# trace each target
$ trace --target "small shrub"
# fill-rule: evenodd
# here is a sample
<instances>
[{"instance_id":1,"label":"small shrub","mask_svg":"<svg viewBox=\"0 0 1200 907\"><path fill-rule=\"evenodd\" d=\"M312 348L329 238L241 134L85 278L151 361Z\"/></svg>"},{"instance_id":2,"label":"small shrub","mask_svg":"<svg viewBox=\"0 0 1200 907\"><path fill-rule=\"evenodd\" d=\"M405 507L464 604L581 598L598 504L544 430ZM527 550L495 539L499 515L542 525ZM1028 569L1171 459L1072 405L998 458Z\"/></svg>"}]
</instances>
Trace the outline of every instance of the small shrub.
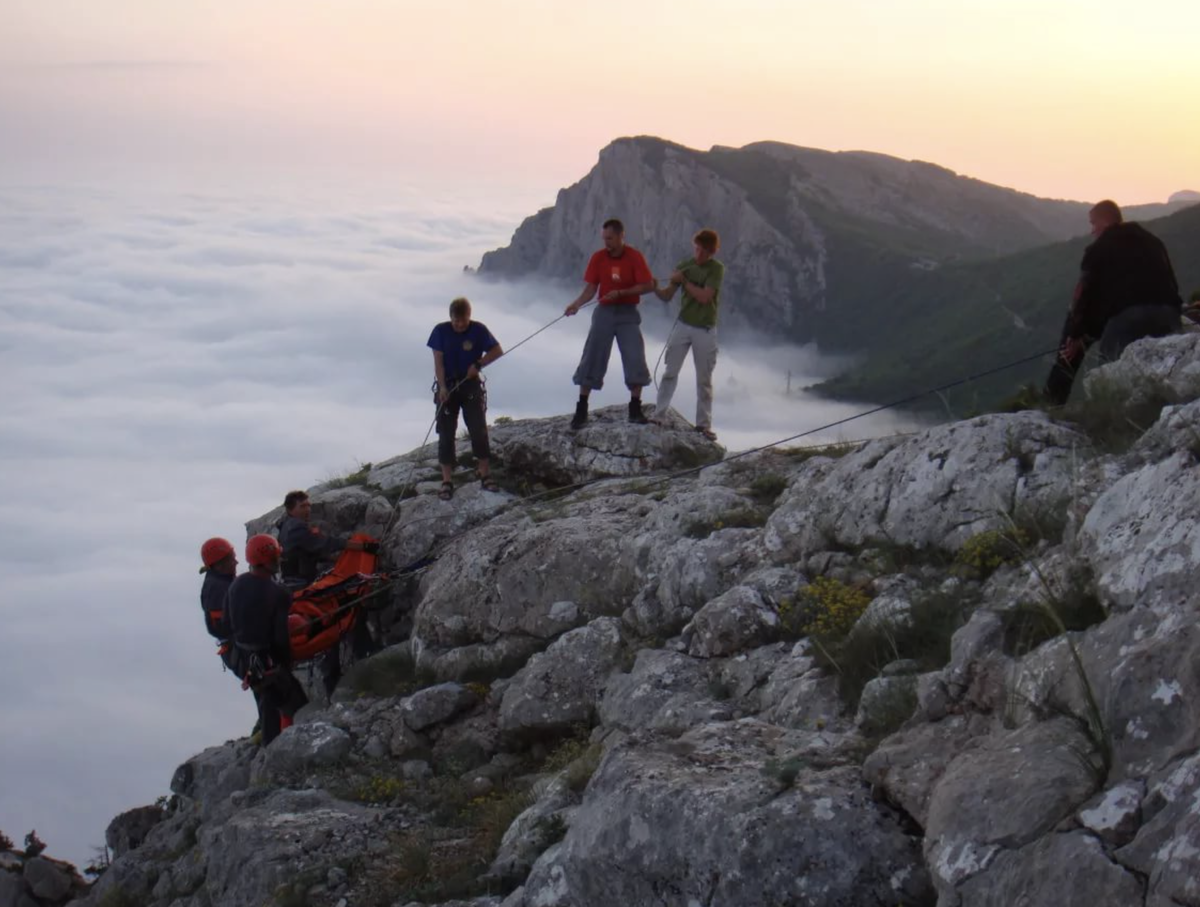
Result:
<instances>
[{"instance_id":1,"label":"small shrub","mask_svg":"<svg viewBox=\"0 0 1200 907\"><path fill-rule=\"evenodd\" d=\"M556 773L562 770L585 754L590 746L589 742L590 730L586 725L578 725L572 729L570 736L560 741L555 748L551 750L540 767L540 771L547 773Z\"/></svg>"},{"instance_id":2,"label":"small shrub","mask_svg":"<svg viewBox=\"0 0 1200 907\"><path fill-rule=\"evenodd\" d=\"M541 840L547 849L563 839L569 828L560 813L555 814L544 817L538 823Z\"/></svg>"},{"instance_id":3,"label":"small shrub","mask_svg":"<svg viewBox=\"0 0 1200 907\"><path fill-rule=\"evenodd\" d=\"M764 505L772 504L787 487L788 481L785 477L776 473L768 473L757 476L750 484L750 491L755 500Z\"/></svg>"},{"instance_id":4,"label":"small shrub","mask_svg":"<svg viewBox=\"0 0 1200 907\"><path fill-rule=\"evenodd\" d=\"M688 537L698 539L706 538L714 532L724 528L756 528L765 525L768 516L763 511L753 508L737 508L723 513L712 519L701 519L692 521L685 526L684 531Z\"/></svg>"},{"instance_id":5,"label":"small shrub","mask_svg":"<svg viewBox=\"0 0 1200 907\"><path fill-rule=\"evenodd\" d=\"M119 885L115 885L107 890L98 902L98 907L140 907L138 901L123 888Z\"/></svg>"},{"instance_id":6,"label":"small shrub","mask_svg":"<svg viewBox=\"0 0 1200 907\"><path fill-rule=\"evenodd\" d=\"M854 626L870 603L870 596L862 589L829 577L822 576L817 578L802 590L799 596L805 600L807 620L803 626L804 634L822 641L836 641L845 637Z\"/></svg>"},{"instance_id":7,"label":"small shrub","mask_svg":"<svg viewBox=\"0 0 1200 907\"><path fill-rule=\"evenodd\" d=\"M877 745L879 741L900 729L912 716L917 706L916 676L893 677L883 693L870 701L862 731L872 743Z\"/></svg>"},{"instance_id":8,"label":"small shrub","mask_svg":"<svg viewBox=\"0 0 1200 907\"><path fill-rule=\"evenodd\" d=\"M355 486L363 486L367 485L367 480L372 467L372 463L368 462L366 463L361 463L357 469L342 477L330 479L326 484L326 488L337 489Z\"/></svg>"},{"instance_id":9,"label":"small shrub","mask_svg":"<svg viewBox=\"0 0 1200 907\"><path fill-rule=\"evenodd\" d=\"M347 670L342 683L344 687L361 696L388 697L405 696L436 683L436 677L430 669L417 669L409 653L401 651L390 651L353 663Z\"/></svg>"},{"instance_id":10,"label":"small shrub","mask_svg":"<svg viewBox=\"0 0 1200 907\"><path fill-rule=\"evenodd\" d=\"M10 851L14 849L14 842L4 833L0 830L0 850Z\"/></svg>"},{"instance_id":11,"label":"small shrub","mask_svg":"<svg viewBox=\"0 0 1200 907\"><path fill-rule=\"evenodd\" d=\"M576 793L582 792L587 786L598 767L602 757L603 751L601 745L597 743L591 745L581 756L569 764L566 768L564 778L569 789Z\"/></svg>"},{"instance_id":12,"label":"small shrub","mask_svg":"<svg viewBox=\"0 0 1200 907\"><path fill-rule=\"evenodd\" d=\"M384 803L392 803L399 799L404 792L406 787L405 781L401 777L385 774L377 774L370 777L355 788L353 798L359 802L379 804Z\"/></svg>"},{"instance_id":13,"label":"small shrub","mask_svg":"<svg viewBox=\"0 0 1200 907\"><path fill-rule=\"evenodd\" d=\"M721 678L714 678L708 682L708 694L713 700L720 701L725 701L731 699L734 693L734 688L729 682Z\"/></svg>"},{"instance_id":14,"label":"small shrub","mask_svg":"<svg viewBox=\"0 0 1200 907\"><path fill-rule=\"evenodd\" d=\"M972 579L985 580L1001 566L1021 560L1029 541L1022 529L1011 527L1005 530L990 530L979 533L968 539L955 555L955 573Z\"/></svg>"},{"instance_id":15,"label":"small shrub","mask_svg":"<svg viewBox=\"0 0 1200 907\"><path fill-rule=\"evenodd\" d=\"M493 425L505 425L513 423L513 418L509 416L499 416L495 418Z\"/></svg>"},{"instance_id":16,"label":"small shrub","mask_svg":"<svg viewBox=\"0 0 1200 907\"><path fill-rule=\"evenodd\" d=\"M1003 651L1008 655L1018 657L1036 649L1044 643L1059 636L1064 631L1081 631L1102 622L1107 615L1098 597L1092 575L1087 568L1078 568L1069 576L1065 589L1055 594L1053 606L1044 601L1022 602L1002 614L1004 629Z\"/></svg>"},{"instance_id":17,"label":"small shrub","mask_svg":"<svg viewBox=\"0 0 1200 907\"><path fill-rule=\"evenodd\" d=\"M1120 454L1126 452L1139 437L1157 421L1164 407L1178 402L1175 394L1163 383L1149 380L1140 384L1135 391L1117 382L1097 378L1084 387L1083 392L1075 394L1063 410L1063 417L1075 423L1093 442L1103 452Z\"/></svg>"},{"instance_id":18,"label":"small shrub","mask_svg":"<svg viewBox=\"0 0 1200 907\"><path fill-rule=\"evenodd\" d=\"M856 708L865 685L879 674L886 665L901 658L915 660L922 671L937 670L949 662L951 640L954 632L963 625L977 603L977 593L934 590L914 596L908 615L895 620L861 621L840 641L826 641L815 647L816 661L838 674L838 694L847 710Z\"/></svg>"},{"instance_id":19,"label":"small shrub","mask_svg":"<svg viewBox=\"0 0 1200 907\"><path fill-rule=\"evenodd\" d=\"M841 458L860 448L862 442L837 442L829 444L807 446L779 448L777 452L793 462L799 463L815 457L822 457L834 459Z\"/></svg>"},{"instance_id":20,"label":"small shrub","mask_svg":"<svg viewBox=\"0 0 1200 907\"><path fill-rule=\"evenodd\" d=\"M37 835L36 830L32 830L25 835L24 844L24 855L29 858L35 857L41 854L46 848L46 843Z\"/></svg>"},{"instance_id":21,"label":"small shrub","mask_svg":"<svg viewBox=\"0 0 1200 907\"><path fill-rule=\"evenodd\" d=\"M468 808L471 812L470 824L481 831L483 845L490 859L498 851L504 835L514 820L532 804L532 798L529 792L524 790L510 790L491 793L485 797L476 798L468 803Z\"/></svg>"},{"instance_id":22,"label":"small shrub","mask_svg":"<svg viewBox=\"0 0 1200 907\"><path fill-rule=\"evenodd\" d=\"M794 756L786 759L770 759L763 766L762 773L776 782L782 791L793 787L799 774L808 764L800 757Z\"/></svg>"}]
</instances>

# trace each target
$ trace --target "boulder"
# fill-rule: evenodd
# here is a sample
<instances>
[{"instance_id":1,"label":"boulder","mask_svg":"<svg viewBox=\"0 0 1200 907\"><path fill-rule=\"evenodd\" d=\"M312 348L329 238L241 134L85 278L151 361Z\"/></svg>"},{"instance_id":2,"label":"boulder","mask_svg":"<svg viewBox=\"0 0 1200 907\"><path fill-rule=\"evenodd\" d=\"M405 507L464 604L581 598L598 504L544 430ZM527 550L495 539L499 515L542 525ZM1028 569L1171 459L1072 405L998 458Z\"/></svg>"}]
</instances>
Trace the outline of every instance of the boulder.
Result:
<instances>
[{"instance_id":1,"label":"boulder","mask_svg":"<svg viewBox=\"0 0 1200 907\"><path fill-rule=\"evenodd\" d=\"M109 823L105 833L105 843L109 850L111 859L115 859L123 854L140 846L151 830L165 818L165 811L160 806L153 805L135 808L120 814Z\"/></svg>"},{"instance_id":2,"label":"boulder","mask_svg":"<svg viewBox=\"0 0 1200 907\"><path fill-rule=\"evenodd\" d=\"M629 732L646 729L677 735L714 718L723 705L712 700L708 666L701 660L676 652L652 649L643 649L638 652L630 673L614 672L608 680L596 714L603 726Z\"/></svg>"},{"instance_id":3,"label":"boulder","mask_svg":"<svg viewBox=\"0 0 1200 907\"><path fill-rule=\"evenodd\" d=\"M315 768L327 768L343 762L350 755L353 740L347 732L331 724L322 721L308 724L294 725L285 730L263 750L262 756L256 762L256 777L280 779Z\"/></svg>"},{"instance_id":4,"label":"boulder","mask_svg":"<svg viewBox=\"0 0 1200 907\"><path fill-rule=\"evenodd\" d=\"M928 897L928 879L921 865L918 841L906 833L894 814L866 796L853 766L836 767L838 758L816 735L801 735L749 720L702 726L675 740L659 743L637 737L607 752L562 842L549 849L537 860L520 894L506 900L506 907L565 905L576 907L669 903L678 904L851 904L917 902ZM775 760L797 759L793 784L782 788ZM803 768L809 760L825 768Z\"/></svg>"},{"instance_id":5,"label":"boulder","mask_svg":"<svg viewBox=\"0 0 1200 907\"><path fill-rule=\"evenodd\" d=\"M1193 754L1156 778L1149 788L1147 800L1157 810L1139 830L1132 842L1116 851L1116 859L1123 866L1147 878L1147 904L1200 905L1200 756Z\"/></svg>"},{"instance_id":6,"label":"boulder","mask_svg":"<svg viewBox=\"0 0 1200 907\"><path fill-rule=\"evenodd\" d=\"M400 711L405 724L413 731L422 731L432 726L446 721L478 702L478 697L470 689L457 683L447 682L423 689L403 700L400 705Z\"/></svg>"},{"instance_id":7,"label":"boulder","mask_svg":"<svg viewBox=\"0 0 1200 907\"><path fill-rule=\"evenodd\" d=\"M627 406L619 405L592 410L587 424L578 432L571 432L567 416L526 420L493 427L489 434L494 454L507 468L553 485L566 485L606 477L641 477L654 472L670 472L721 460L725 450L690 428L629 424Z\"/></svg>"},{"instance_id":8,"label":"boulder","mask_svg":"<svg viewBox=\"0 0 1200 907\"><path fill-rule=\"evenodd\" d=\"M550 732L567 730L577 725L591 723L609 676L620 663L623 646L619 619L601 618L561 637L544 652L534 656L513 678L504 695L499 714L500 729L507 732Z\"/></svg>"},{"instance_id":9,"label":"boulder","mask_svg":"<svg viewBox=\"0 0 1200 907\"><path fill-rule=\"evenodd\" d=\"M1124 477L1101 494L1084 521L1081 533L1083 553L1093 568L1102 599L1117 608L1148 607L1163 615L1181 607L1194 614L1200 607L1200 472L1195 469L1195 460L1191 453L1183 450L1159 462L1149 464Z\"/></svg>"},{"instance_id":10,"label":"boulder","mask_svg":"<svg viewBox=\"0 0 1200 907\"><path fill-rule=\"evenodd\" d=\"M925 844L926 857L938 891L945 894L988 867L1005 850L1016 850L1041 838L1086 801L1097 787L1096 767L1088 762L1093 746L1070 719L1060 718L1025 726L1001 735L992 735L955 756L935 784L929 800Z\"/></svg>"},{"instance_id":11,"label":"boulder","mask_svg":"<svg viewBox=\"0 0 1200 907\"><path fill-rule=\"evenodd\" d=\"M775 610L767 604L754 588L739 585L730 589L711 601L698 611L684 631L684 636L690 638L689 654L697 657L708 658L728 655L766 643L779 625L779 619Z\"/></svg>"},{"instance_id":12,"label":"boulder","mask_svg":"<svg viewBox=\"0 0 1200 907\"><path fill-rule=\"evenodd\" d=\"M24 880L30 891L36 898L56 902L63 900L72 891L77 879L74 873L64 864L40 856L25 860L23 871Z\"/></svg>"},{"instance_id":13,"label":"boulder","mask_svg":"<svg viewBox=\"0 0 1200 907\"><path fill-rule=\"evenodd\" d=\"M1007 528L1007 514L1058 512L1068 503L1079 452L1089 447L1085 437L1039 413L993 414L933 428L908 438L875 441L838 460L820 462L787 489L764 534L765 547L774 563L794 562L835 547L856 549L874 542L956 551L976 533Z\"/></svg>"},{"instance_id":14,"label":"boulder","mask_svg":"<svg viewBox=\"0 0 1200 907\"><path fill-rule=\"evenodd\" d=\"M204 816L210 817L227 801L230 795L249 786L251 777L251 763L259 751L256 745L239 741L207 749L183 763L174 772L170 785L171 791L199 805Z\"/></svg>"},{"instance_id":15,"label":"boulder","mask_svg":"<svg viewBox=\"0 0 1200 907\"><path fill-rule=\"evenodd\" d=\"M1093 907L1144 907L1144 887L1137 877L1112 861L1098 840L1083 832L1075 831L1061 834L1052 834L1014 852L1000 855L991 866L962 885L960 903L978 907Z\"/></svg>"}]
</instances>

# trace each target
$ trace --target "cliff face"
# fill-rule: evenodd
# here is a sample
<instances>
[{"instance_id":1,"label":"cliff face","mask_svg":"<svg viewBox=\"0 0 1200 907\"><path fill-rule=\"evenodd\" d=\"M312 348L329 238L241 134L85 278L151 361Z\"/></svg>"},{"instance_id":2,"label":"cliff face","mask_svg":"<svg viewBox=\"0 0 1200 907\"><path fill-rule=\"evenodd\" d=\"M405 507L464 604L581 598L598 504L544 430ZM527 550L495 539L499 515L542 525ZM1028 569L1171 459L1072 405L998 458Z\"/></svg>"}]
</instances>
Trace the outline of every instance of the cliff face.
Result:
<instances>
[{"instance_id":1,"label":"cliff face","mask_svg":"<svg viewBox=\"0 0 1200 907\"><path fill-rule=\"evenodd\" d=\"M770 142L700 152L654 138L619 139L602 150L597 165L580 182L559 192L555 205L523 221L508 247L485 254L478 270L482 275L500 277L539 276L579 281L588 256L599 247L600 224L611 216L626 223L628 241L643 251L657 276L665 276L678 260L691 254L690 238L702 225L715 227L722 236L721 258L728 265L724 319L804 342L814 339L830 348L855 351L870 350L876 337L889 340L885 300L899 284L950 261L1003 254L1087 233L1086 203L1044 199L963 177L936 165L863 152L829 152ZM1130 217L1146 217L1164 205L1129 210Z\"/></svg>"},{"instance_id":2,"label":"cliff face","mask_svg":"<svg viewBox=\"0 0 1200 907\"><path fill-rule=\"evenodd\" d=\"M242 740L206 751L176 770L172 810L117 859L81 905L136 904L152 907L437 903L457 907L610 907L615 904L925 904L1141 907L1200 904L1200 628L1200 334L1134 343L1119 362L1094 371L1060 419L1038 412L988 415L846 449L765 451L734 459L669 417L667 427L627 425L613 407L573 436L564 417L495 426L494 467L509 492L494 495L467 485L449 503L436 500L436 465L428 448L370 468L356 488L314 488L315 514L337 532L389 530L383 547L393 568L435 555L373 618L392 646L355 666L332 704L314 704L265 751ZM539 495L539 483L586 482L585 486Z\"/></svg>"}]
</instances>

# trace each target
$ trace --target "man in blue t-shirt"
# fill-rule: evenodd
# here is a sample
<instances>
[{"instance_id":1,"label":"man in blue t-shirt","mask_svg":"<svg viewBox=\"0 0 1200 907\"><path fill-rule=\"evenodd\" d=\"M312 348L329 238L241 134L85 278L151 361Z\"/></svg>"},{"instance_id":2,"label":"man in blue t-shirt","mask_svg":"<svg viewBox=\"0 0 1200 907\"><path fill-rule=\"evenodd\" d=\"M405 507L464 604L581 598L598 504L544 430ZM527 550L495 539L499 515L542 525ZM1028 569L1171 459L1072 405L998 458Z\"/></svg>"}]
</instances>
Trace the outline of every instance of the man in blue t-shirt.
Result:
<instances>
[{"instance_id":1,"label":"man in blue t-shirt","mask_svg":"<svg viewBox=\"0 0 1200 907\"><path fill-rule=\"evenodd\" d=\"M447 501L453 496L452 470L457 463L455 445L459 409L463 413L477 465L477 474L484 491L499 491L498 487L490 477L490 455L486 419L486 396L480 374L481 369L503 355L503 350L484 324L471 321L471 302L460 296L449 305L450 321L438 324L432 332L427 345L432 349L437 386L436 399L437 406L438 458L443 478L440 498Z\"/></svg>"}]
</instances>

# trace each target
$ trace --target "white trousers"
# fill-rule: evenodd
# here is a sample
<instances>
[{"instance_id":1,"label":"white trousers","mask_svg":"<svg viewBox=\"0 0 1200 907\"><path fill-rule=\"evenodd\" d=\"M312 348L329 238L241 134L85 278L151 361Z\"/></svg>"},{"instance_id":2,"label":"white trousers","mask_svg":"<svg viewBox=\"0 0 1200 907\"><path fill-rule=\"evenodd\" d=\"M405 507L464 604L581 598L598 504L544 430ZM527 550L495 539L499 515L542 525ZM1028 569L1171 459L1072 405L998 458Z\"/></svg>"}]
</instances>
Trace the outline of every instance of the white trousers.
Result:
<instances>
[{"instance_id":1,"label":"white trousers","mask_svg":"<svg viewBox=\"0 0 1200 907\"><path fill-rule=\"evenodd\" d=\"M712 378L716 363L718 350L717 331L715 327L707 330L679 322L674 328L664 354L665 372L658 388L656 403L656 413L663 413L670 404L677 386L678 378L689 349L692 353L696 373L697 403L695 426L702 428L711 428L712 422L713 391Z\"/></svg>"}]
</instances>

